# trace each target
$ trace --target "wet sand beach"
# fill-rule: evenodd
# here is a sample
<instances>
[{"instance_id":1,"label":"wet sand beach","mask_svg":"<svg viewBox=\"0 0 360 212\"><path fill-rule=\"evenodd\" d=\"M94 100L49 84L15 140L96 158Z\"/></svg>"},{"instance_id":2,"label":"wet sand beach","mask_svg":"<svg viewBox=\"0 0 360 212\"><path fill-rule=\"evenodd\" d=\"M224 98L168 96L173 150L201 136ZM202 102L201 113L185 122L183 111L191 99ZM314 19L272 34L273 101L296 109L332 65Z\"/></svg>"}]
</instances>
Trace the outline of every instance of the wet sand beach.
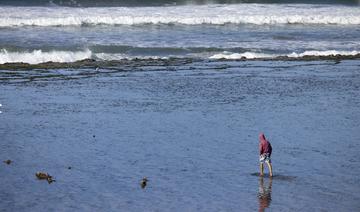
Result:
<instances>
[{"instance_id":1,"label":"wet sand beach","mask_svg":"<svg viewBox=\"0 0 360 212\"><path fill-rule=\"evenodd\" d=\"M360 146L360 60L350 60L280 61L194 61L179 64L141 65L135 67L63 68L20 70L0 69L0 155L2 161L11 160L11 164L1 163L0 168L0 211L262 211L357 211L360 207L359 163L357 159ZM258 134L262 130L273 145L272 159L275 177L258 178ZM57 181L50 184L36 179L35 173L40 171L50 173ZM140 182L145 176L148 181L146 187L141 188Z\"/></svg>"}]
</instances>

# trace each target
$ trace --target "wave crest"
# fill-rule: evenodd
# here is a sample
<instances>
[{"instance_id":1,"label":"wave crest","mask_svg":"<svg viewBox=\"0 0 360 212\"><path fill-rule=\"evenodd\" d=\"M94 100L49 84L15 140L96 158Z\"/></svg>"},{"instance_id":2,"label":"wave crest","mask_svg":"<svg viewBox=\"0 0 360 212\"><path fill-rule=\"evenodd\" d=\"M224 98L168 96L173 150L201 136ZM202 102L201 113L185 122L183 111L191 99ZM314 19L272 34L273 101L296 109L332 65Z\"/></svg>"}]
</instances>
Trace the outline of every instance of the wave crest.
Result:
<instances>
[{"instance_id":1,"label":"wave crest","mask_svg":"<svg viewBox=\"0 0 360 212\"><path fill-rule=\"evenodd\" d=\"M153 55L133 56L121 53L94 53L88 49L81 51L53 51L45 52L41 50L37 50L25 52L8 52L5 48L0 51L0 64L12 63L40 64L49 62L56 63L72 63L89 59L94 62L99 61L114 61L131 60L135 59L140 60L158 60L183 59L189 58L190 59L207 59L207 53L201 56L196 54L191 57L186 56L174 57L162 57ZM270 54L255 52L234 53L225 51L223 53L215 54L208 59L219 60L219 59L234 60L239 60L243 59L252 60L256 59L273 60L285 60L310 59L314 60L327 58L332 59L335 57L346 59L360 59L360 51L344 51L328 50L326 51L307 51L300 53L282 54Z\"/></svg>"},{"instance_id":2,"label":"wave crest","mask_svg":"<svg viewBox=\"0 0 360 212\"><path fill-rule=\"evenodd\" d=\"M239 4L237 5L213 5L191 6L151 7L142 7L128 8L124 7L106 8L75 8L53 7L4 7L0 8L0 27L25 26L70 26L93 25L129 25L152 24L183 24L187 25L208 24L220 25L229 23L234 24L255 24L259 25L268 24L328 24L351 25L360 25L360 7L331 6L329 5L324 6L304 5L278 5L256 4Z\"/></svg>"},{"instance_id":3,"label":"wave crest","mask_svg":"<svg viewBox=\"0 0 360 212\"><path fill-rule=\"evenodd\" d=\"M77 61L91 58L92 52L89 50L71 52L73 51L56 51L44 52L41 50L35 50L31 52L9 52L5 49L0 50L0 64L11 63L21 63L36 64L48 62L55 62L62 63L75 62Z\"/></svg>"},{"instance_id":4,"label":"wave crest","mask_svg":"<svg viewBox=\"0 0 360 212\"><path fill-rule=\"evenodd\" d=\"M249 59L268 59L285 58L296 58L315 57L313 58L320 57L325 57L340 56L344 57L349 56L356 56L360 54L360 51L342 51L330 50L327 50L323 51L306 51L302 53L298 53L294 52L290 54L286 54L282 55L278 54L272 54L256 53L252 52L238 53L225 52L211 56L210 59L226 59L230 60Z\"/></svg>"}]
</instances>

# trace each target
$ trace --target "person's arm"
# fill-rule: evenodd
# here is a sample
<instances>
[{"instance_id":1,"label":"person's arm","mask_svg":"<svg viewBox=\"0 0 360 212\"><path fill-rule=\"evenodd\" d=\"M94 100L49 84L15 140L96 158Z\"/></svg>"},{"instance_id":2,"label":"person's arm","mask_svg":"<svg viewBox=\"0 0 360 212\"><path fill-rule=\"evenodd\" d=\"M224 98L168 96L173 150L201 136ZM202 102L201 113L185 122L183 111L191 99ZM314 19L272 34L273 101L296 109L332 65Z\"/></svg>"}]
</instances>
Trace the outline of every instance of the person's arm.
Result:
<instances>
[{"instance_id":1,"label":"person's arm","mask_svg":"<svg viewBox=\"0 0 360 212\"><path fill-rule=\"evenodd\" d=\"M260 141L259 146L259 155L262 155L264 151L264 149L262 144Z\"/></svg>"}]
</instances>

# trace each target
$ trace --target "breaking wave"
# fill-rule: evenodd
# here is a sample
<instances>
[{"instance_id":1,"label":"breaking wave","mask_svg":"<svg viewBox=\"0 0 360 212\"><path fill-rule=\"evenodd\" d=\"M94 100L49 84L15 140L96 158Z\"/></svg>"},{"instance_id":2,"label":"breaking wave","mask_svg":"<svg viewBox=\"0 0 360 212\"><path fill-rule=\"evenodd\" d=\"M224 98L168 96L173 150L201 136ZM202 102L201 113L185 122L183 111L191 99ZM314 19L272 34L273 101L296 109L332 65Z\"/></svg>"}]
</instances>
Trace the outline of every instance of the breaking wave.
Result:
<instances>
[{"instance_id":1,"label":"breaking wave","mask_svg":"<svg viewBox=\"0 0 360 212\"><path fill-rule=\"evenodd\" d=\"M232 60L241 59L247 59L270 58L274 58L280 55L267 54L261 53L246 52L244 53L238 53L222 52L224 53L216 54L210 57L210 59L228 59Z\"/></svg>"},{"instance_id":2,"label":"breaking wave","mask_svg":"<svg viewBox=\"0 0 360 212\"><path fill-rule=\"evenodd\" d=\"M285 60L300 59L302 58L307 59L311 58L315 60L320 58L329 57L329 59L334 59L331 57L337 57L345 59L360 59L360 51L337 51L333 50L323 51L307 51L300 53L294 53L279 55L281 54L270 54L254 52L234 53L225 51L209 57L204 55L206 55L210 53L198 54L182 55L174 57L165 57L153 55L143 55L139 56L133 55L128 55L124 53L103 53L105 52L95 53L88 49L81 51L51 51L47 52L40 50L36 50L25 52L10 52L3 48L0 52L0 64L22 63L29 64L56 63L72 63L85 60L100 61L115 61L139 59L142 60L166 60L174 58L183 59L189 58L190 59L200 59L207 60L205 59L217 60L221 59L232 60L248 59L249 60L257 59L272 60Z\"/></svg>"},{"instance_id":3,"label":"breaking wave","mask_svg":"<svg viewBox=\"0 0 360 212\"><path fill-rule=\"evenodd\" d=\"M341 51L331 50L328 50L324 51L306 51L302 53L292 53L286 56L290 57L294 57L296 58L308 56L334 56L338 55L347 56L354 56L360 54L360 51Z\"/></svg>"},{"instance_id":4,"label":"breaking wave","mask_svg":"<svg viewBox=\"0 0 360 212\"><path fill-rule=\"evenodd\" d=\"M329 57L336 56L343 57L352 56L356 56L360 54L360 51L341 51L331 50L328 50L324 51L307 51L300 53L292 52L294 53L281 55L279 54L275 54L253 53L254 52L237 53L225 52L211 56L210 59L226 59L230 60L247 59L267 59L294 58L315 57L313 58L324 57Z\"/></svg>"},{"instance_id":5,"label":"breaking wave","mask_svg":"<svg viewBox=\"0 0 360 212\"><path fill-rule=\"evenodd\" d=\"M0 64L11 63L19 63L38 64L48 62L66 63L79 61L82 60L91 58L92 52L89 50L71 52L73 51L56 51L44 52L41 50L35 50L31 52L9 52L5 49L0 50Z\"/></svg>"},{"instance_id":6,"label":"breaking wave","mask_svg":"<svg viewBox=\"0 0 360 212\"><path fill-rule=\"evenodd\" d=\"M119 53L96 53L95 55L94 53L93 59L101 60L106 61L116 61L123 60L140 59L146 60L149 59L168 59L169 57L151 56L130 56L125 54Z\"/></svg>"},{"instance_id":7,"label":"breaking wave","mask_svg":"<svg viewBox=\"0 0 360 212\"><path fill-rule=\"evenodd\" d=\"M335 6L331 5L292 5L250 4L238 4L234 5L210 5L154 7L106 7L84 8L56 7L0 7L0 27L28 26L73 26L106 25L130 25L153 24L182 24L187 25L210 24L220 25L225 24L254 24L258 25L271 24L317 24L356 25L360 25L360 7Z\"/></svg>"}]
</instances>

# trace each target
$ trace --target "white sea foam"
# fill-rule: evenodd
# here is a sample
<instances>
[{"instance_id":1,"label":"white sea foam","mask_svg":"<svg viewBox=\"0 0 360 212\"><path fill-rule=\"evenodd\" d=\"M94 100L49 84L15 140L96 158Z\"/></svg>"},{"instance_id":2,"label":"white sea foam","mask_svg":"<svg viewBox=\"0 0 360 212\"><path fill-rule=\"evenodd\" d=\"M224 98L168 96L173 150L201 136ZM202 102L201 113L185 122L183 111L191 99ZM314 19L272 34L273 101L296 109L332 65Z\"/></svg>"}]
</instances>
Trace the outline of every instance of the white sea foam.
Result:
<instances>
[{"instance_id":1,"label":"white sea foam","mask_svg":"<svg viewBox=\"0 0 360 212\"><path fill-rule=\"evenodd\" d=\"M114 61L126 59L130 60L137 59L168 59L168 57L150 56L130 56L125 54L115 53L96 53L95 55L94 53L94 58L99 59L97 60L110 61Z\"/></svg>"},{"instance_id":2,"label":"white sea foam","mask_svg":"<svg viewBox=\"0 0 360 212\"><path fill-rule=\"evenodd\" d=\"M0 64L9 63L21 63L36 64L48 62L57 62L62 63L69 62L73 62L90 58L92 54L90 50L71 52L73 51L56 51L44 52L40 50L35 50L31 52L8 52L7 50L3 49L1 50L0 51Z\"/></svg>"},{"instance_id":3,"label":"white sea foam","mask_svg":"<svg viewBox=\"0 0 360 212\"><path fill-rule=\"evenodd\" d=\"M302 53L295 53L295 52L288 55L286 56L291 57L295 57L295 58L307 56L334 56L338 55L345 56L352 56L360 54L360 51L340 51L332 50L328 50L326 51L306 51Z\"/></svg>"},{"instance_id":4,"label":"white sea foam","mask_svg":"<svg viewBox=\"0 0 360 212\"><path fill-rule=\"evenodd\" d=\"M98 59L107 61L118 60L126 59L128 57L124 54L119 54L121 53L115 54L117 53L112 54L106 53L99 53L95 54L96 55L94 56Z\"/></svg>"},{"instance_id":5,"label":"white sea foam","mask_svg":"<svg viewBox=\"0 0 360 212\"><path fill-rule=\"evenodd\" d=\"M127 59L167 59L167 57L149 56L130 56L125 54L115 53L93 53L89 50L79 51L53 51L45 52L41 50L37 50L25 52L9 52L5 49L0 49L0 64L11 63L19 63L38 64L48 62L69 63L79 61L86 59L94 59L102 61L120 60Z\"/></svg>"},{"instance_id":6,"label":"white sea foam","mask_svg":"<svg viewBox=\"0 0 360 212\"><path fill-rule=\"evenodd\" d=\"M295 58L299 58L307 56L316 56L314 57L323 56L334 56L338 55L343 56L354 56L360 54L360 51L341 51L331 50L328 50L324 51L306 51L302 53L298 53L294 52L290 54L278 55L280 54L275 54L253 53L254 52L237 53L225 52L211 56L210 59L227 59L231 60L242 59L262 59L275 58L283 56L284 57Z\"/></svg>"},{"instance_id":7,"label":"white sea foam","mask_svg":"<svg viewBox=\"0 0 360 212\"><path fill-rule=\"evenodd\" d=\"M116 53L93 53L89 50L79 51L54 51L44 52L41 50L37 50L26 52L8 52L5 48L0 51L0 64L9 63L19 63L38 64L48 62L54 62L65 63L74 62L86 59L93 59L101 61L110 61L114 60L116 61L126 59L168 59L168 57L150 56L152 55L144 56L132 56L124 54ZM232 60L243 59L274 59L282 56L286 56L290 58L299 58L307 56L333 56L337 55L344 56L352 56L359 55L360 51L341 51L330 50L326 51L306 51L302 53L295 53L281 55L275 54L256 53L254 52L237 53L225 52L211 56L210 59L228 59Z\"/></svg>"},{"instance_id":8,"label":"white sea foam","mask_svg":"<svg viewBox=\"0 0 360 212\"><path fill-rule=\"evenodd\" d=\"M265 58L272 58L276 57L276 55L268 54L258 53L248 52L242 53L238 53L222 52L224 53L216 54L210 57L210 59L244 59L242 58L248 59Z\"/></svg>"},{"instance_id":9,"label":"white sea foam","mask_svg":"<svg viewBox=\"0 0 360 212\"><path fill-rule=\"evenodd\" d=\"M113 7L91 8L44 7L0 7L0 27L21 26L48 26L95 25L99 24L112 25L156 24L184 24L188 25L205 24L225 24L229 23L238 24L255 24L259 25L266 24L325 24L356 25L360 25L360 7L354 7L323 5L288 5L280 4L276 5L272 4L237 4L233 5L202 5L159 7Z\"/></svg>"}]
</instances>

